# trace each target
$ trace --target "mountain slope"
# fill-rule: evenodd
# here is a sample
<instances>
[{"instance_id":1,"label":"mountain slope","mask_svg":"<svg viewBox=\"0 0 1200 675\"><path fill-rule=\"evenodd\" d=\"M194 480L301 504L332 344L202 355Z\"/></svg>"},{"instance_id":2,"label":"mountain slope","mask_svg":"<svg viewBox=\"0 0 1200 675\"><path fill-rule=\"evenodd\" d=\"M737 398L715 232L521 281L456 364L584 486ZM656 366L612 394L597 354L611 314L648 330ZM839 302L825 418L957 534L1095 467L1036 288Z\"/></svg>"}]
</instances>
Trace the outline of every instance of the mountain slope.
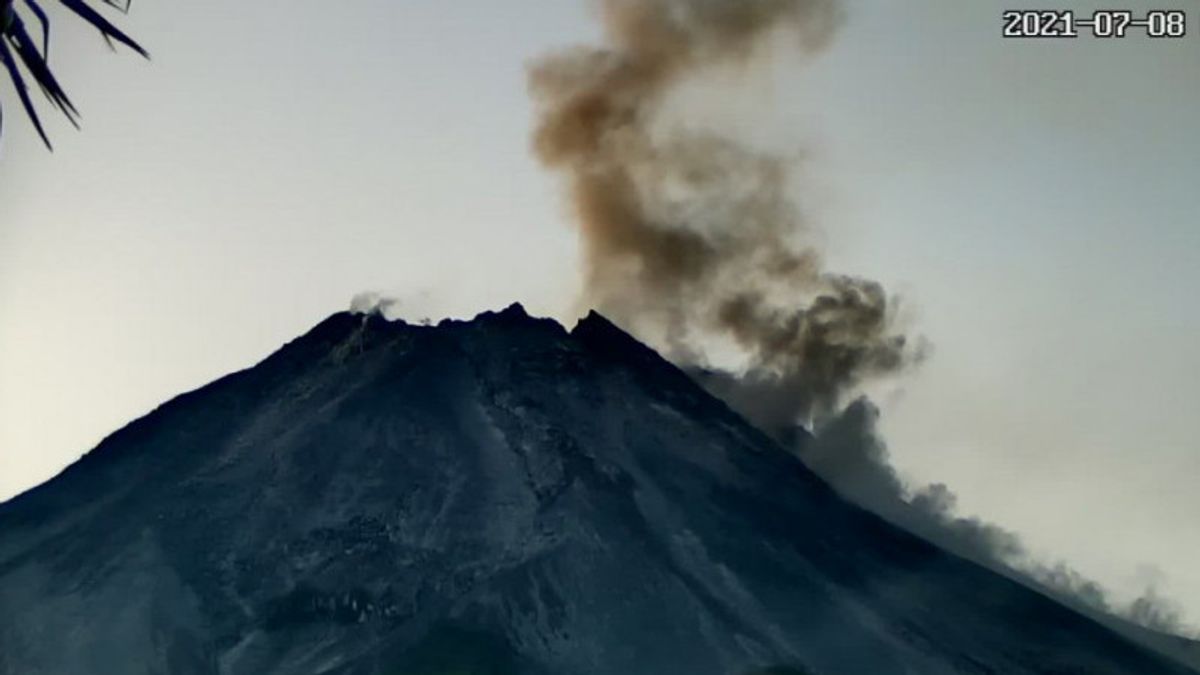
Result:
<instances>
[{"instance_id":1,"label":"mountain slope","mask_svg":"<svg viewBox=\"0 0 1200 675\"><path fill-rule=\"evenodd\" d=\"M61 673L617 674L870 673L1078 673L1181 674L1189 672L1030 590L927 544L844 502L797 461L662 359L596 314L569 332L514 307L469 321L422 327L349 314L334 315L260 364L176 399L118 432L55 479L0 508L0 674Z\"/></svg>"}]
</instances>

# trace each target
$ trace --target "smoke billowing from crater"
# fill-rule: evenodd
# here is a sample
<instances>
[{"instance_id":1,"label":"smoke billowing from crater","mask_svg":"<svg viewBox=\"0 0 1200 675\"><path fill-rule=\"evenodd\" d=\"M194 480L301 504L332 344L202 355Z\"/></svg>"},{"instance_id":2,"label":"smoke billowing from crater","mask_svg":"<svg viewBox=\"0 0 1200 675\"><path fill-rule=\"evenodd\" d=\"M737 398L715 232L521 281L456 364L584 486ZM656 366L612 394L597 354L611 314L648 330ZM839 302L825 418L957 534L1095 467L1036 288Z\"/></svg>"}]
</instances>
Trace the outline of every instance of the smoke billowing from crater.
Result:
<instances>
[{"instance_id":1,"label":"smoke billowing from crater","mask_svg":"<svg viewBox=\"0 0 1200 675\"><path fill-rule=\"evenodd\" d=\"M788 392L786 408L778 414L792 424L834 412L846 394L868 377L898 370L915 357L904 336L895 330L894 309L882 287L873 281L827 272L812 233L786 188L791 164L723 134L665 129L659 115L665 99L683 80L716 67L749 63L763 43L775 33L791 32L805 50L821 49L841 22L840 6L830 0L604 0L599 3L607 44L599 48L578 48L550 55L531 66L530 85L540 113L533 146L540 161L565 176L586 254L586 290L589 302L636 331L662 335L670 348L702 367L714 339L744 354L749 381Z\"/></svg>"},{"instance_id":2,"label":"smoke billowing from crater","mask_svg":"<svg viewBox=\"0 0 1200 675\"><path fill-rule=\"evenodd\" d=\"M545 56L530 67L530 90L539 111L533 146L539 161L564 177L584 248L586 301L643 337L654 336L697 380L763 430L793 440L806 463L846 497L949 550L1023 579L1079 606L1124 616L1147 626L1178 631L1177 614L1150 593L1126 610L1112 608L1101 588L1065 567L1033 564L1017 536L992 524L955 515L955 495L940 483L911 491L899 478L876 431L876 410L867 400L848 401L860 385L875 377L896 373L920 359L923 351L899 330L896 303L876 281L829 272L816 243L816 235L789 190L791 160L764 152L732 135L673 128L664 122L663 108L672 92L689 79L724 66L750 65L771 36L790 32L804 51L818 51L832 39L843 17L836 0L597 0L606 35L604 46L574 48ZM711 347L734 349L744 357L740 371L712 367ZM797 427L803 424L818 426L815 439Z\"/></svg>"}]
</instances>

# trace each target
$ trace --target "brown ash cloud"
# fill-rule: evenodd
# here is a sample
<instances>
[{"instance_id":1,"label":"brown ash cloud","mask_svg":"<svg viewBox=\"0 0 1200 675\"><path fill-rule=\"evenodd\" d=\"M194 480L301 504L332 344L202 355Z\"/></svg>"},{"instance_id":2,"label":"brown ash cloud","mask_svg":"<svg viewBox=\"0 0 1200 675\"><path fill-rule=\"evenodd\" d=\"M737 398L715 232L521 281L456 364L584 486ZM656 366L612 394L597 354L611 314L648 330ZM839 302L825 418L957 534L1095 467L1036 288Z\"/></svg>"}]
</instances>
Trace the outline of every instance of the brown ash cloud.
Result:
<instances>
[{"instance_id":1,"label":"brown ash cloud","mask_svg":"<svg viewBox=\"0 0 1200 675\"><path fill-rule=\"evenodd\" d=\"M790 156L772 154L728 134L671 126L664 111L677 88L715 69L755 67L764 48L777 36L792 36L800 54L820 52L834 37L845 13L836 0L596 0L604 31L603 45L568 49L542 57L530 66L529 83L537 117L532 149L542 164L562 177L583 248L585 301L667 353L709 389L765 431L783 439L809 439L795 448L805 462L846 497L955 553L1022 577L1078 604L1124 615L1158 627L1174 626L1172 613L1152 597L1126 611L1115 609L1098 586L1066 568L1033 564L1017 536L995 525L955 515L955 496L942 484L910 490L899 477L876 430L877 410L866 399L851 400L870 380L898 373L923 359L924 347L904 334L896 301L877 281L829 271L819 246L819 232L797 203L789 182L796 168ZM713 366L722 349L741 356L739 368ZM815 439L800 427L815 427Z\"/></svg>"},{"instance_id":2,"label":"brown ash cloud","mask_svg":"<svg viewBox=\"0 0 1200 675\"><path fill-rule=\"evenodd\" d=\"M730 135L665 128L660 115L665 100L682 81L714 68L750 64L764 43L776 34L791 33L802 50L817 51L830 40L842 18L839 5L826 0L605 0L597 5L605 27L606 44L597 48L580 47L549 55L530 67L530 85L539 113L533 146L540 162L564 176L584 248L587 302L641 334L660 334L671 350L705 364L710 342L723 341L745 356L747 371L790 392L786 417L799 422L834 411L847 393L872 376L897 371L914 359L907 339L897 329L892 301L877 282L826 271L812 231L787 189L792 162L750 147Z\"/></svg>"}]
</instances>

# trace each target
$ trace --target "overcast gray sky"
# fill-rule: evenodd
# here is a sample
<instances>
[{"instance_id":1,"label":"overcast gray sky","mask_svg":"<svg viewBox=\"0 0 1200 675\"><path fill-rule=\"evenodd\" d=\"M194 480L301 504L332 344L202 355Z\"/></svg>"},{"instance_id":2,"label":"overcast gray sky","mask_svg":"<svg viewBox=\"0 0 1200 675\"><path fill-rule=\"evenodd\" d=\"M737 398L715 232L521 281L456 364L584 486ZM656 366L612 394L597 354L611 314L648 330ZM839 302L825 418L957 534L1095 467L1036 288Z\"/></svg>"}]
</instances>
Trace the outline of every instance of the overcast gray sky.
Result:
<instances>
[{"instance_id":1,"label":"overcast gray sky","mask_svg":"<svg viewBox=\"0 0 1200 675\"><path fill-rule=\"evenodd\" d=\"M55 23L54 63L85 118L80 134L46 112L58 152L44 153L7 87L0 87L7 114L0 165L0 500L47 479L106 435L170 397L255 362L367 289L394 295L409 318L469 315L520 299L534 312L570 320L577 288L576 245L554 178L541 172L527 151L531 116L523 68L537 53L595 37L584 0L361 0L345 3L146 0L122 23L154 53L153 63L108 53L100 39L73 22ZM880 393L888 440L898 466L915 483L943 481L959 493L961 509L1015 530L1042 556L1064 559L1128 597L1153 584L1200 619L1200 448L1194 426L1200 403L1200 227L1200 3L1187 0L1190 36L1182 40L1001 40L999 3L854 1L838 41L812 64L778 58L769 76L696 95L707 114L804 151L797 196L819 217L834 269L878 278L904 297L916 329L935 345L927 365Z\"/></svg>"}]
</instances>

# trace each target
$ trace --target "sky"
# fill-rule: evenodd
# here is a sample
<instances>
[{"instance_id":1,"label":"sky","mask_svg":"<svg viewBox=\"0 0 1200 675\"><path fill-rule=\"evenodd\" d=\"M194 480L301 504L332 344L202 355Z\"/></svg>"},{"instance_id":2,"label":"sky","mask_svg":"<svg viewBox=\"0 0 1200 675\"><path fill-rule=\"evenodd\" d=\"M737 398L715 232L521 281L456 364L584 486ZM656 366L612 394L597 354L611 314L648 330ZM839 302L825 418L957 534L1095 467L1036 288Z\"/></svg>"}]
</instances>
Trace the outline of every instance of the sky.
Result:
<instances>
[{"instance_id":1,"label":"sky","mask_svg":"<svg viewBox=\"0 0 1200 675\"><path fill-rule=\"evenodd\" d=\"M203 3L138 2L120 22L153 53L148 63L127 52L109 53L99 37L66 18L54 23L53 64L84 117L81 134L43 108L57 151L46 153L3 82L4 134L0 142L0 500L48 479L108 434L169 398L259 360L366 290L394 296L405 318L465 316L521 300L531 312L571 322L579 309L578 245L556 178L541 170L528 151L533 116L525 86L525 66L541 52L597 38L586 1L538 0L363 0L347 3L208 1ZM902 298L912 330L933 345L926 363L876 392L893 461L914 485L943 481L959 495L959 509L1015 531L1045 560L1063 559L1127 599L1152 586L1200 625L1200 448L1193 415L1200 407L1200 226L1200 4L1187 0L1189 37L1181 40L1005 40L999 13L1021 3L851 0L845 24L828 51L807 60L780 50L766 68L739 81L715 78L687 97L699 114L751 132L800 156L795 194L821 229L832 269L877 278Z\"/></svg>"}]
</instances>

